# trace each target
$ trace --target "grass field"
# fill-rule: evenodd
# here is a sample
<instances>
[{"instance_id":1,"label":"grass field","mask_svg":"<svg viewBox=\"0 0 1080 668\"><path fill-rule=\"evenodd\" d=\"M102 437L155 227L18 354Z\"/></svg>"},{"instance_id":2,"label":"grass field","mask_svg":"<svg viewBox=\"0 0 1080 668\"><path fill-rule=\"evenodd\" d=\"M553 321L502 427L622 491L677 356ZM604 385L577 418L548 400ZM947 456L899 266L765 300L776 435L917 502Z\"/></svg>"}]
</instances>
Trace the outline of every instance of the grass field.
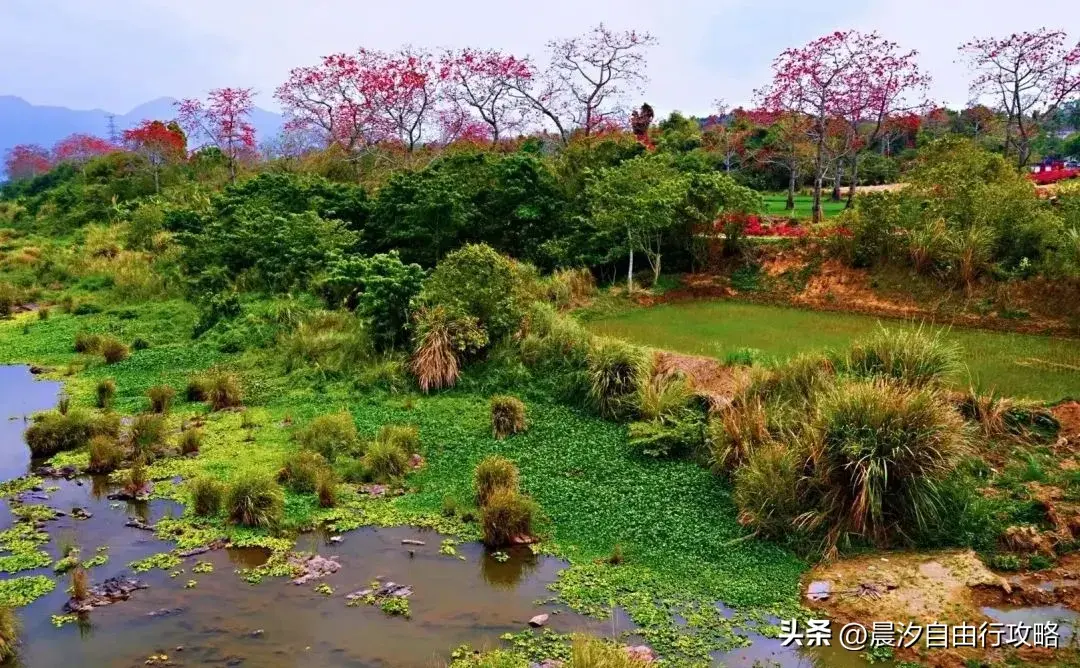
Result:
<instances>
[{"instance_id":1,"label":"grass field","mask_svg":"<svg viewBox=\"0 0 1080 668\"><path fill-rule=\"evenodd\" d=\"M766 205L766 213L770 215L786 215L801 219L811 218L813 200L812 196L799 195L795 197L795 209L793 214L785 209L786 201L786 193L766 194L764 198ZM846 201L832 202L829 198L829 193L824 193L822 205L824 216L828 218L838 215L845 209Z\"/></svg>"},{"instance_id":2,"label":"grass field","mask_svg":"<svg viewBox=\"0 0 1080 668\"><path fill-rule=\"evenodd\" d=\"M729 352L742 348L758 349L767 356L782 358L804 351L845 348L852 339L871 332L881 323L890 327L918 327L917 323L883 320L869 316L807 311L793 308L724 301L711 301L667 305L632 310L588 323L593 331L657 347L693 354L722 358ZM1080 398L1080 340L978 330L951 328L945 335L962 347L969 372L955 382L962 388L971 384L982 390L1013 396L1054 401L1068 397Z\"/></svg>"}]
</instances>

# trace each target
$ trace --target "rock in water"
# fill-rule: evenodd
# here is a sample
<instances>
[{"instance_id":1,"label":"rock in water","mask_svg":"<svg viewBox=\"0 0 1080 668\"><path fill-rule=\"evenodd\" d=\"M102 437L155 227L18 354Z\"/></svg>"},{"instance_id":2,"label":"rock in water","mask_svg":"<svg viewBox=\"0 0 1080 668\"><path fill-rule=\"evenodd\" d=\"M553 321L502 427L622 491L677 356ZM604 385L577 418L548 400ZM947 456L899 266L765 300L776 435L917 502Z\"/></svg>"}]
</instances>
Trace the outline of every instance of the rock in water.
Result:
<instances>
[{"instance_id":1,"label":"rock in water","mask_svg":"<svg viewBox=\"0 0 1080 668\"><path fill-rule=\"evenodd\" d=\"M64 605L65 612L72 614L90 611L94 608L110 605L118 601L127 600L134 591L149 588L146 584L136 579L117 576L106 580L90 589L89 594L83 599L79 600L72 598Z\"/></svg>"},{"instance_id":2,"label":"rock in water","mask_svg":"<svg viewBox=\"0 0 1080 668\"><path fill-rule=\"evenodd\" d=\"M301 585L337 572L341 568L341 564L333 558L328 558L317 555L306 557L302 555L291 555L288 560L289 564L298 570L300 574L292 580L292 584Z\"/></svg>"},{"instance_id":3,"label":"rock in water","mask_svg":"<svg viewBox=\"0 0 1080 668\"><path fill-rule=\"evenodd\" d=\"M547 622L549 618L549 614L541 614L535 616L529 620L528 625L535 628L543 627Z\"/></svg>"}]
</instances>

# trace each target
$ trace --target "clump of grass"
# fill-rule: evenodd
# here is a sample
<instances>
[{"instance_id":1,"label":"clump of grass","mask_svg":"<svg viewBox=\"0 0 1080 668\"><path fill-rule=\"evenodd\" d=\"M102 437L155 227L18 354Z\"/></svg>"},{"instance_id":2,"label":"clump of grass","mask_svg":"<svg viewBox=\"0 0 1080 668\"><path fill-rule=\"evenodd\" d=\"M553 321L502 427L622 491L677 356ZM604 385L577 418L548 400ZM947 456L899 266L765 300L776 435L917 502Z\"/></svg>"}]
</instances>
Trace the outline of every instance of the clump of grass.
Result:
<instances>
[{"instance_id":1,"label":"clump of grass","mask_svg":"<svg viewBox=\"0 0 1080 668\"><path fill-rule=\"evenodd\" d=\"M694 392L688 379L681 373L658 375L649 381L641 383L638 393L637 406L639 416L644 420L656 420L676 413L687 407L692 401L694 397Z\"/></svg>"},{"instance_id":2,"label":"clump of grass","mask_svg":"<svg viewBox=\"0 0 1080 668\"><path fill-rule=\"evenodd\" d=\"M241 405L242 401L242 389L238 377L234 374L222 371L210 373L206 378L207 386L206 399L210 404L212 410L216 411Z\"/></svg>"},{"instance_id":3,"label":"clump of grass","mask_svg":"<svg viewBox=\"0 0 1080 668\"><path fill-rule=\"evenodd\" d=\"M47 457L62 451L77 449L88 445L91 438L97 435L117 436L119 423L104 416L95 416L87 411L76 408L63 415L58 412L46 412L35 415L33 422L25 433L25 439L34 457Z\"/></svg>"},{"instance_id":4,"label":"clump of grass","mask_svg":"<svg viewBox=\"0 0 1080 668\"><path fill-rule=\"evenodd\" d=\"M416 338L415 352L410 362L410 368L423 392L455 386L460 374L460 358L482 349L488 342L487 334L475 317L452 313L442 305L431 308L422 309L417 315L415 324Z\"/></svg>"},{"instance_id":5,"label":"clump of grass","mask_svg":"<svg viewBox=\"0 0 1080 668\"><path fill-rule=\"evenodd\" d=\"M801 465L806 455L794 442L789 444L773 442L751 451L742 466L737 469L734 475L733 499L740 511L739 520L742 524L754 527L762 536L773 538L783 537L793 531L793 521L802 509L799 496L800 490Z\"/></svg>"},{"instance_id":6,"label":"clump of grass","mask_svg":"<svg viewBox=\"0 0 1080 668\"><path fill-rule=\"evenodd\" d=\"M959 346L944 339L942 331L927 334L921 327L916 330L889 330L881 327L877 332L853 343L845 357L837 360L844 370L853 375L864 378L887 377L914 387L943 387L961 368L961 352Z\"/></svg>"},{"instance_id":7,"label":"clump of grass","mask_svg":"<svg viewBox=\"0 0 1080 668\"><path fill-rule=\"evenodd\" d=\"M757 368L753 370L746 391L746 395L755 395L774 405L785 404L801 408L807 406L817 393L831 386L836 376L836 370L834 362L824 355L803 353L770 368Z\"/></svg>"},{"instance_id":8,"label":"clump of grass","mask_svg":"<svg viewBox=\"0 0 1080 668\"><path fill-rule=\"evenodd\" d=\"M180 435L179 442L180 451L182 455L190 455L198 452L202 446L203 434L201 430L195 427L188 427L183 429Z\"/></svg>"},{"instance_id":9,"label":"clump of grass","mask_svg":"<svg viewBox=\"0 0 1080 668\"><path fill-rule=\"evenodd\" d=\"M130 429L130 439L135 457L141 457L151 460L155 457L156 449L164 443L165 433L165 421L163 415L153 414L140 414L133 419Z\"/></svg>"},{"instance_id":10,"label":"clump of grass","mask_svg":"<svg viewBox=\"0 0 1080 668\"><path fill-rule=\"evenodd\" d=\"M125 482L124 489L130 496L137 497L145 495L148 490L149 484L149 476L144 458L140 456L136 456L133 460L132 465L128 470Z\"/></svg>"},{"instance_id":11,"label":"clump of grass","mask_svg":"<svg viewBox=\"0 0 1080 668\"><path fill-rule=\"evenodd\" d=\"M284 496L280 487L270 476L254 471L244 471L231 484L226 494L225 505L230 521L238 525L259 528L275 528L281 521L284 510Z\"/></svg>"},{"instance_id":12,"label":"clump of grass","mask_svg":"<svg viewBox=\"0 0 1080 668\"><path fill-rule=\"evenodd\" d=\"M47 306L41 306L37 312L38 319L43 322L49 320L50 314L50 308Z\"/></svg>"},{"instance_id":13,"label":"clump of grass","mask_svg":"<svg viewBox=\"0 0 1080 668\"><path fill-rule=\"evenodd\" d=\"M150 348L150 343L141 337L137 337L131 341L131 348L136 351L141 351Z\"/></svg>"},{"instance_id":14,"label":"clump of grass","mask_svg":"<svg viewBox=\"0 0 1080 668\"><path fill-rule=\"evenodd\" d=\"M17 302L17 295L15 287L11 284L7 282L0 282L0 318L5 318L11 315Z\"/></svg>"},{"instance_id":15,"label":"clump of grass","mask_svg":"<svg viewBox=\"0 0 1080 668\"><path fill-rule=\"evenodd\" d=\"M714 470L718 472L732 472L747 461L756 448L772 440L765 404L759 396L744 391L731 404L716 412L710 418L708 424L708 440L710 451L710 459Z\"/></svg>"},{"instance_id":16,"label":"clump of grass","mask_svg":"<svg viewBox=\"0 0 1080 668\"><path fill-rule=\"evenodd\" d=\"M56 410L63 416L67 415L71 406L71 396L65 393L59 396Z\"/></svg>"},{"instance_id":17,"label":"clump of grass","mask_svg":"<svg viewBox=\"0 0 1080 668\"><path fill-rule=\"evenodd\" d=\"M933 391L882 380L854 382L838 386L819 401L808 455L809 509L800 516L799 524L811 530L828 529L827 544L832 548L844 534L860 535L879 545L887 545L891 539L909 535L912 530L924 528L937 517L939 506L937 484L952 470L966 450L967 435L962 417Z\"/></svg>"},{"instance_id":18,"label":"clump of grass","mask_svg":"<svg viewBox=\"0 0 1080 668\"><path fill-rule=\"evenodd\" d=\"M409 465L409 455L397 441L378 438L369 444L366 451L361 460L366 478L379 483L388 483L399 479L407 473Z\"/></svg>"},{"instance_id":19,"label":"clump of grass","mask_svg":"<svg viewBox=\"0 0 1080 668\"><path fill-rule=\"evenodd\" d=\"M320 474L327 469L326 460L318 453L307 450L299 450L289 455L285 460L278 479L294 492L302 494L310 494L315 492Z\"/></svg>"},{"instance_id":20,"label":"clump of grass","mask_svg":"<svg viewBox=\"0 0 1080 668\"><path fill-rule=\"evenodd\" d=\"M332 508L337 506L337 479L332 469L326 468L319 472L316 482L316 487L315 492L319 502L319 506L323 508Z\"/></svg>"},{"instance_id":21,"label":"clump of grass","mask_svg":"<svg viewBox=\"0 0 1080 668\"><path fill-rule=\"evenodd\" d=\"M297 432L296 438L303 448L317 452L328 461L333 462L340 456L354 454L359 448L359 441L355 424L352 415L347 411L343 410L339 412L318 416L305 427Z\"/></svg>"},{"instance_id":22,"label":"clump of grass","mask_svg":"<svg viewBox=\"0 0 1080 668\"><path fill-rule=\"evenodd\" d=\"M71 570L71 595L74 600L79 601L83 601L88 597L90 592L89 577L88 571L80 565Z\"/></svg>"},{"instance_id":23,"label":"clump of grass","mask_svg":"<svg viewBox=\"0 0 1080 668\"><path fill-rule=\"evenodd\" d=\"M589 381L588 397L593 407L604 417L615 418L627 416L633 406L633 399L638 393L640 384L649 377L648 366L648 357L642 348L617 339L597 338L589 349L587 361Z\"/></svg>"},{"instance_id":24,"label":"clump of grass","mask_svg":"<svg viewBox=\"0 0 1080 668\"><path fill-rule=\"evenodd\" d=\"M116 470L122 462L124 454L123 450L114 437L103 435L98 435L91 438L88 448L89 452L89 463L86 471L96 474L105 474Z\"/></svg>"},{"instance_id":25,"label":"clump of grass","mask_svg":"<svg viewBox=\"0 0 1080 668\"><path fill-rule=\"evenodd\" d=\"M493 396L490 401L490 407L493 436L498 439L503 439L511 435L525 432L527 428L526 411L525 404L518 398L511 396L501 396Z\"/></svg>"},{"instance_id":26,"label":"clump of grass","mask_svg":"<svg viewBox=\"0 0 1080 668\"><path fill-rule=\"evenodd\" d=\"M15 657L18 640L21 629L21 624L19 619L14 610L7 606L0 606L0 663L4 663Z\"/></svg>"},{"instance_id":27,"label":"clump of grass","mask_svg":"<svg viewBox=\"0 0 1080 668\"><path fill-rule=\"evenodd\" d=\"M203 517L211 517L217 515L220 509L225 490L221 482L209 475L202 475L191 480L187 485L192 511L195 515Z\"/></svg>"},{"instance_id":28,"label":"clump of grass","mask_svg":"<svg viewBox=\"0 0 1080 668\"><path fill-rule=\"evenodd\" d=\"M78 353L95 354L100 351L103 338L99 335L86 332L77 332L74 341L74 351Z\"/></svg>"},{"instance_id":29,"label":"clump of grass","mask_svg":"<svg viewBox=\"0 0 1080 668\"><path fill-rule=\"evenodd\" d=\"M325 374L344 374L353 371L371 359L375 351L370 336L361 319L346 311L315 311L302 320L282 341L282 355L287 373L304 366L316 369Z\"/></svg>"},{"instance_id":30,"label":"clump of grass","mask_svg":"<svg viewBox=\"0 0 1080 668\"><path fill-rule=\"evenodd\" d=\"M96 387L96 407L107 410L112 408L116 392L116 382L112 379L107 378L100 380Z\"/></svg>"},{"instance_id":31,"label":"clump of grass","mask_svg":"<svg viewBox=\"0 0 1080 668\"><path fill-rule=\"evenodd\" d=\"M418 452L420 448L419 428L415 425L399 424L392 423L381 426L376 435L376 441L381 441L395 444L399 448L407 454L412 454Z\"/></svg>"},{"instance_id":32,"label":"clump of grass","mask_svg":"<svg viewBox=\"0 0 1080 668\"><path fill-rule=\"evenodd\" d=\"M159 385L151 387L146 393L150 401L151 412L158 414L164 414L168 413L176 393L172 387L167 385Z\"/></svg>"},{"instance_id":33,"label":"clump of grass","mask_svg":"<svg viewBox=\"0 0 1080 668\"><path fill-rule=\"evenodd\" d=\"M187 401L192 402L202 402L207 400L209 395L209 383L207 377L200 375L190 379L185 390L185 396Z\"/></svg>"},{"instance_id":34,"label":"clump of grass","mask_svg":"<svg viewBox=\"0 0 1080 668\"><path fill-rule=\"evenodd\" d=\"M652 661L643 657L632 655L625 647L614 644L597 637L585 634L578 634L573 637L570 660L565 665L569 668L646 668L653 665Z\"/></svg>"},{"instance_id":35,"label":"clump of grass","mask_svg":"<svg viewBox=\"0 0 1080 668\"><path fill-rule=\"evenodd\" d=\"M102 337L100 344L100 352L106 364L115 364L124 361L130 355L128 346L117 339L113 337Z\"/></svg>"},{"instance_id":36,"label":"clump of grass","mask_svg":"<svg viewBox=\"0 0 1080 668\"><path fill-rule=\"evenodd\" d=\"M515 463L499 455L489 455L479 462L474 472L474 487L476 503L481 507L485 506L494 494L501 491L508 491L517 492L519 484L519 472Z\"/></svg>"},{"instance_id":37,"label":"clump of grass","mask_svg":"<svg viewBox=\"0 0 1080 668\"><path fill-rule=\"evenodd\" d=\"M484 544L490 547L502 547L531 536L533 520L537 512L536 503L516 490L508 489L498 489L488 498L482 508L482 531Z\"/></svg>"},{"instance_id":38,"label":"clump of grass","mask_svg":"<svg viewBox=\"0 0 1080 668\"><path fill-rule=\"evenodd\" d=\"M456 517L459 511L459 503L456 498L450 495L445 495L442 502L441 511L442 515L446 517Z\"/></svg>"}]
</instances>

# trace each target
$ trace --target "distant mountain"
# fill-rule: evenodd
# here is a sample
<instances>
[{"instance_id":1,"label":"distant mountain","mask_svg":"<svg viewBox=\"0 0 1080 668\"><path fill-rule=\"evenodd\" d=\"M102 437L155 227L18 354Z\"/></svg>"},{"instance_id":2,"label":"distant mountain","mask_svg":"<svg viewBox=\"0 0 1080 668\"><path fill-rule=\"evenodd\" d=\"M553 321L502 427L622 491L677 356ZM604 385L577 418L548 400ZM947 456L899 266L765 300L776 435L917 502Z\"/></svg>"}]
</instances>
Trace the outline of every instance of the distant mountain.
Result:
<instances>
[{"instance_id":1,"label":"distant mountain","mask_svg":"<svg viewBox=\"0 0 1080 668\"><path fill-rule=\"evenodd\" d=\"M76 110L63 107L33 105L18 97L0 95L0 157L17 144L39 144L48 148L61 139L73 133L83 133L107 138L109 131L109 112L100 109L88 110ZM175 117L174 98L163 97L140 105L125 114L114 114L117 133L135 126L144 120L168 120ZM257 107L252 114L252 123L256 129L257 138L260 142L278 135L284 121L280 115Z\"/></svg>"}]
</instances>

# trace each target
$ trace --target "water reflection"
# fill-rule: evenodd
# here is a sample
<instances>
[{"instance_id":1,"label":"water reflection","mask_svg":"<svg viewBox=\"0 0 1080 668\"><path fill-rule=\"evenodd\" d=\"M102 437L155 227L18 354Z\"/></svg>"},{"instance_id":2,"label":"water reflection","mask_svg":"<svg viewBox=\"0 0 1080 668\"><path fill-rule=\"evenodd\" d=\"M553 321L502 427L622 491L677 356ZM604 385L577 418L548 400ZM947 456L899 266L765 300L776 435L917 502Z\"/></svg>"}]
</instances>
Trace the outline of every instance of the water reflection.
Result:
<instances>
[{"instance_id":1,"label":"water reflection","mask_svg":"<svg viewBox=\"0 0 1080 668\"><path fill-rule=\"evenodd\" d=\"M500 551L485 551L480 560L482 580L493 587L504 589L512 589L535 570L538 562L537 556L526 546L517 546Z\"/></svg>"}]
</instances>

